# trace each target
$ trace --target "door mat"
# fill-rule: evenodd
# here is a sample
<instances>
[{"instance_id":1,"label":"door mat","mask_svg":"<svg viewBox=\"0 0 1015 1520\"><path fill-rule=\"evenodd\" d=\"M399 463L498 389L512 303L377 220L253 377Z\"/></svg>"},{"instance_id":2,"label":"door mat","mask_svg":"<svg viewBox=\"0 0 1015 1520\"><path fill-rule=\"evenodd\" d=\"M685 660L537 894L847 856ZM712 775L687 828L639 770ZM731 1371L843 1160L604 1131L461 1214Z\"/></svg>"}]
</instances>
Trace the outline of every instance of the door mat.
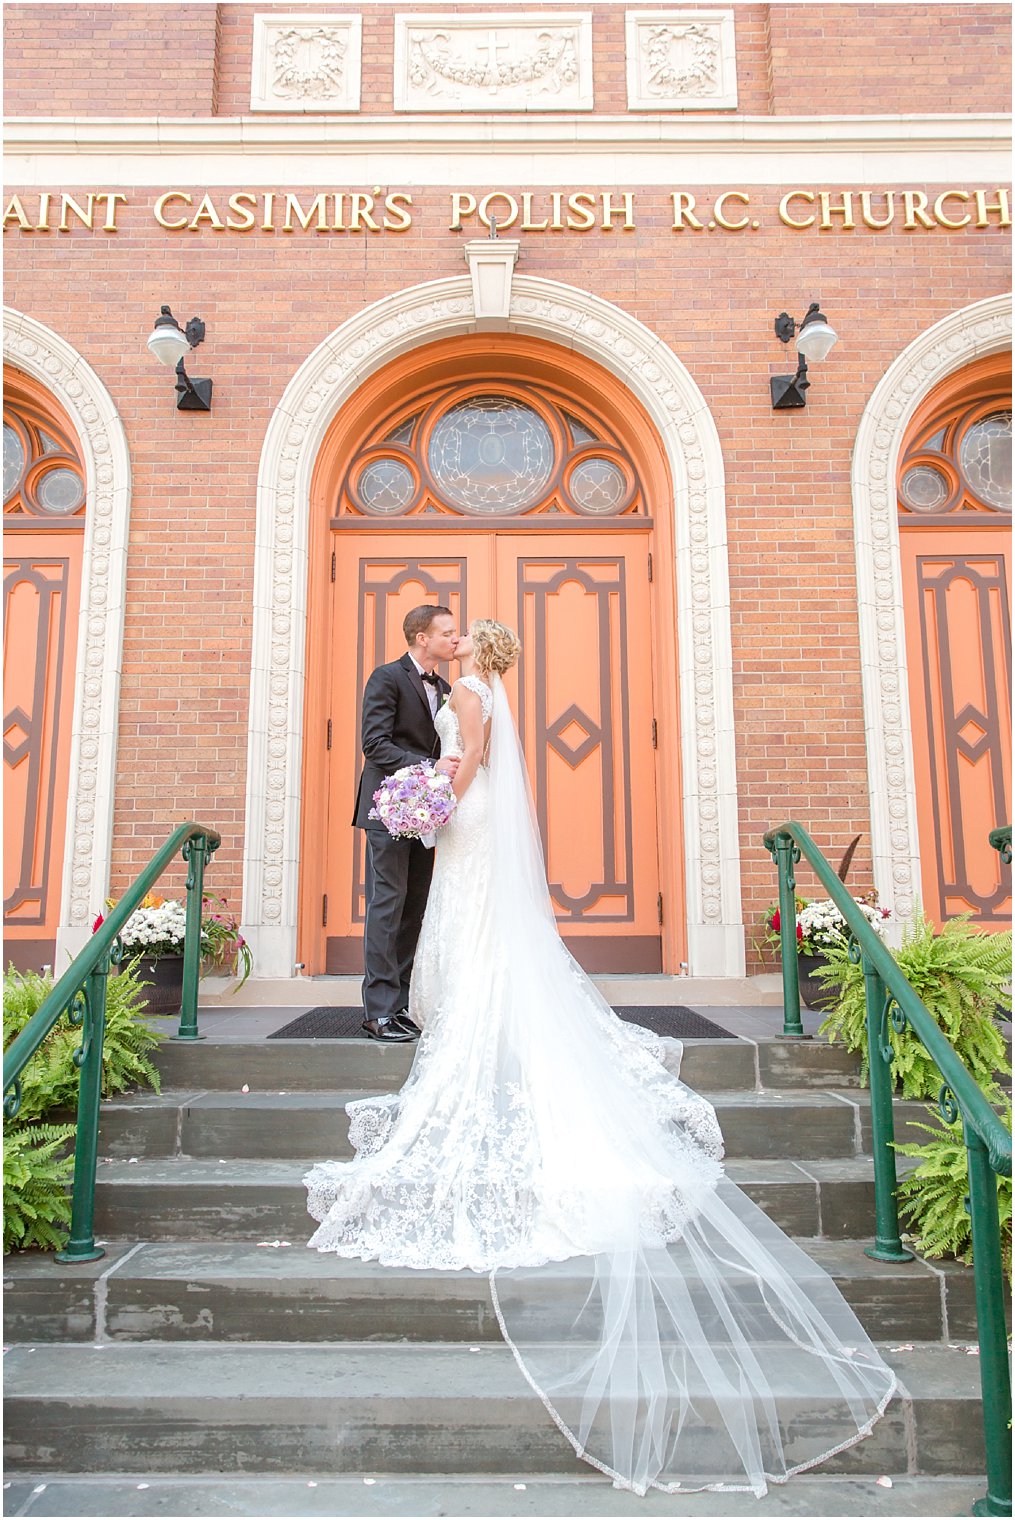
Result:
<instances>
[{"instance_id":1,"label":"door mat","mask_svg":"<svg viewBox=\"0 0 1015 1520\"><path fill-rule=\"evenodd\" d=\"M618 1007L615 1011L627 1021L639 1024L657 1034L682 1039L735 1039L739 1037L698 1014L695 1010L682 1006ZM367 1038L361 1028L362 1009L358 1007L317 1007L305 1012L267 1037L271 1039L334 1039Z\"/></svg>"}]
</instances>

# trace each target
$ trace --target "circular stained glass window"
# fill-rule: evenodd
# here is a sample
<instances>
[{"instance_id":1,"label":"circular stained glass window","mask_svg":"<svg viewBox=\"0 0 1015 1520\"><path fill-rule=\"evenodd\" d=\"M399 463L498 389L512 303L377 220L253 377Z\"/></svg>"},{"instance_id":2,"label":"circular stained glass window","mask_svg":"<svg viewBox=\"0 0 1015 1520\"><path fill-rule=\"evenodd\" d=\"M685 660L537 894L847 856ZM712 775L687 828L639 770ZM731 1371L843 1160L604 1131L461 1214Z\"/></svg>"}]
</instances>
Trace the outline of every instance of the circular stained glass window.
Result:
<instances>
[{"instance_id":1,"label":"circular stained glass window","mask_svg":"<svg viewBox=\"0 0 1015 1520\"><path fill-rule=\"evenodd\" d=\"M64 468L55 468L41 476L35 489L38 500L45 510L51 513L65 515L74 512L81 504L84 498L84 488L82 480L74 471Z\"/></svg>"},{"instance_id":2,"label":"circular stained glass window","mask_svg":"<svg viewBox=\"0 0 1015 1520\"><path fill-rule=\"evenodd\" d=\"M361 500L370 511L381 514L395 514L404 510L411 501L415 492L415 480L412 472L405 463L396 458L380 458L372 461L362 470L357 483L357 490Z\"/></svg>"},{"instance_id":3,"label":"circular stained glass window","mask_svg":"<svg viewBox=\"0 0 1015 1520\"><path fill-rule=\"evenodd\" d=\"M597 514L609 514L618 510L627 495L628 487L624 474L611 460L594 457L583 460L572 472L568 488L573 499L584 511Z\"/></svg>"},{"instance_id":4,"label":"circular stained glass window","mask_svg":"<svg viewBox=\"0 0 1015 1520\"><path fill-rule=\"evenodd\" d=\"M932 512L943 506L949 495L949 484L942 472L928 465L918 465L906 472L901 483L901 495L906 506L917 512Z\"/></svg>"},{"instance_id":5,"label":"circular stained glass window","mask_svg":"<svg viewBox=\"0 0 1015 1520\"><path fill-rule=\"evenodd\" d=\"M971 490L983 501L994 507L1010 511L1012 506L1012 413L1006 410L993 413L973 424L967 431L962 439L959 451L959 463Z\"/></svg>"},{"instance_id":6,"label":"circular stained glass window","mask_svg":"<svg viewBox=\"0 0 1015 1520\"><path fill-rule=\"evenodd\" d=\"M428 463L434 481L447 500L469 512L492 515L517 512L535 503L546 489L554 470L554 445L551 431L537 411L510 398L491 395L480 397L455 405L437 423L429 440Z\"/></svg>"},{"instance_id":7,"label":"circular stained glass window","mask_svg":"<svg viewBox=\"0 0 1015 1520\"><path fill-rule=\"evenodd\" d=\"M4 446L3 451L3 483L4 501L8 500L18 488L25 465L25 450L20 436L15 428L5 423L3 429Z\"/></svg>"}]
</instances>

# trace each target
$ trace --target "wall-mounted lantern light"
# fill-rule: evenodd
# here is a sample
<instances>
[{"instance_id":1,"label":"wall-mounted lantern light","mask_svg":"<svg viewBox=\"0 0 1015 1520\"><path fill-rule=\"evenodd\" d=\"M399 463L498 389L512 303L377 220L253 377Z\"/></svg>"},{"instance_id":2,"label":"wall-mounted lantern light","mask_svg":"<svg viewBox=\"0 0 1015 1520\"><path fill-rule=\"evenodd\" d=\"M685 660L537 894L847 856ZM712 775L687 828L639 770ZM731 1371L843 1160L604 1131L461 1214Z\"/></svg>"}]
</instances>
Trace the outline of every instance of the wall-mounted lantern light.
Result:
<instances>
[{"instance_id":1,"label":"wall-mounted lantern light","mask_svg":"<svg viewBox=\"0 0 1015 1520\"><path fill-rule=\"evenodd\" d=\"M181 329L168 306L164 304L147 341L147 349L162 363L176 369L177 409L210 411L213 383L211 379L192 379L186 373L184 360L205 337L205 324L200 318L192 318L187 324L185 330Z\"/></svg>"},{"instance_id":2,"label":"wall-mounted lantern light","mask_svg":"<svg viewBox=\"0 0 1015 1520\"><path fill-rule=\"evenodd\" d=\"M806 390L810 385L807 375L808 362L819 362L824 359L838 340L838 336L819 309L819 304L813 301L799 326L785 311L774 320L775 333L786 344L796 335L796 346L799 356L797 372L793 375L778 375L770 378L772 409L797 409L806 406Z\"/></svg>"}]
</instances>

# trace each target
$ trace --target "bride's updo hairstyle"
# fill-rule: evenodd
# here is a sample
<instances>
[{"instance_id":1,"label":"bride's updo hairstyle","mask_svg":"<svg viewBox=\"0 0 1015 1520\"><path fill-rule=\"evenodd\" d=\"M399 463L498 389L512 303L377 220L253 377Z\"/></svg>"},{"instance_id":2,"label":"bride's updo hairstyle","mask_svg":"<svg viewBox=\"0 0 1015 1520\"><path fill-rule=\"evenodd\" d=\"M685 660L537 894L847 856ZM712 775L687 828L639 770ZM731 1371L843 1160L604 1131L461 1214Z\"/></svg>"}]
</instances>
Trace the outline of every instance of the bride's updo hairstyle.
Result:
<instances>
[{"instance_id":1,"label":"bride's updo hairstyle","mask_svg":"<svg viewBox=\"0 0 1015 1520\"><path fill-rule=\"evenodd\" d=\"M520 655L522 646L514 631L498 621L480 618L472 623L469 630L472 639L474 656L478 669L487 675L496 673L502 675L516 663Z\"/></svg>"}]
</instances>

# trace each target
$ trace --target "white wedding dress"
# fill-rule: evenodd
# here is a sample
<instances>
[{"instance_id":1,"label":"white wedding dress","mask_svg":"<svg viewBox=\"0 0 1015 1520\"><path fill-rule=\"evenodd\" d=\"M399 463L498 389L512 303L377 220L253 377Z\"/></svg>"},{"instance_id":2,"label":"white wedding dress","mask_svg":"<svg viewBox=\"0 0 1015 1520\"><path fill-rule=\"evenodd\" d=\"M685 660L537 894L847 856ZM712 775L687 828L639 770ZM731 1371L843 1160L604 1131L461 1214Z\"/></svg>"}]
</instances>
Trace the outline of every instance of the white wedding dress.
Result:
<instances>
[{"instance_id":1,"label":"white wedding dress","mask_svg":"<svg viewBox=\"0 0 1015 1520\"><path fill-rule=\"evenodd\" d=\"M720 1130L712 1107L677 1079L680 1046L619 1019L574 961L556 932L518 738L502 683L467 676L461 683L478 694L491 725L488 756L438 840L433 879L413 972L409 1012L423 1030L409 1077L400 1092L348 1104L354 1161L318 1163L306 1177L315 1249L390 1265L489 1273L493 1308L522 1372L578 1455L636 1493L714 1488L756 1492L824 1459L867 1435L893 1395L895 1380L829 1277L724 1175ZM443 756L463 753L455 712L445 705L436 720Z\"/></svg>"}]
</instances>

